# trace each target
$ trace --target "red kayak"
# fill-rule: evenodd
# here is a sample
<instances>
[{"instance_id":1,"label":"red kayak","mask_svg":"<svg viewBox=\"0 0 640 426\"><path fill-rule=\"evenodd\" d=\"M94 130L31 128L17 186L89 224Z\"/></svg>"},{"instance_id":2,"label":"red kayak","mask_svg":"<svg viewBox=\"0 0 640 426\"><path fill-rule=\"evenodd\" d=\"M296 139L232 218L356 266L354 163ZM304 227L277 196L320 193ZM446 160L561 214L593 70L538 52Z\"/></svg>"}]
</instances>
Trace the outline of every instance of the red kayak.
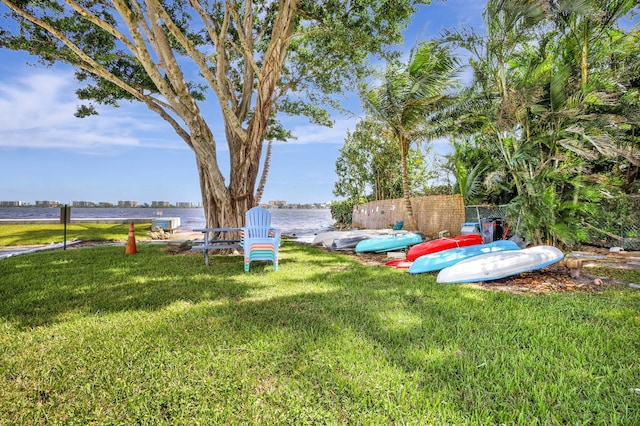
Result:
<instances>
[{"instance_id":1,"label":"red kayak","mask_svg":"<svg viewBox=\"0 0 640 426\"><path fill-rule=\"evenodd\" d=\"M484 239L478 234L468 234L462 236L447 238L443 238L422 243L412 246L409 250L406 257L406 261L412 261L424 255L434 253L453 248L482 244Z\"/></svg>"},{"instance_id":2,"label":"red kayak","mask_svg":"<svg viewBox=\"0 0 640 426\"><path fill-rule=\"evenodd\" d=\"M408 261L405 259L399 259L395 260L389 261L384 264L387 266L394 267L400 269L407 269L411 266L412 262Z\"/></svg>"}]
</instances>

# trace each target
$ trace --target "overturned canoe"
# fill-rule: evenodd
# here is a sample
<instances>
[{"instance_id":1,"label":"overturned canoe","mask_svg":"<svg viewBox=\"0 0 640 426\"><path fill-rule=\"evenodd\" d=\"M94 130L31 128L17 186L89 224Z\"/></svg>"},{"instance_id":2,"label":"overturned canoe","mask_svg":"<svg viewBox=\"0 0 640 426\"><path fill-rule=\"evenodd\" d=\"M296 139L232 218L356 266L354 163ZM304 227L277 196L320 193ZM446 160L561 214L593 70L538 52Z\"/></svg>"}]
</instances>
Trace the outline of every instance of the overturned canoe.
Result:
<instances>
[{"instance_id":1,"label":"overturned canoe","mask_svg":"<svg viewBox=\"0 0 640 426\"><path fill-rule=\"evenodd\" d=\"M438 283L455 283L478 282L495 280L530 271L536 270L555 263L563 259L564 255L562 251L552 246L537 246L520 250L506 251L483 254L459 262L440 271L437 278Z\"/></svg>"},{"instance_id":2,"label":"overturned canoe","mask_svg":"<svg viewBox=\"0 0 640 426\"><path fill-rule=\"evenodd\" d=\"M358 243L364 240L372 238L372 235L360 235L358 236L354 236L336 239L333 240L329 248L332 250L354 250Z\"/></svg>"},{"instance_id":3,"label":"overturned canoe","mask_svg":"<svg viewBox=\"0 0 640 426\"><path fill-rule=\"evenodd\" d=\"M363 237L369 238L381 236L396 235L406 233L409 231L386 229L352 229L354 230L340 231L329 231L320 233L316 235L311 243L313 245L321 245L327 248L331 248L332 244L336 240L348 238Z\"/></svg>"}]
</instances>

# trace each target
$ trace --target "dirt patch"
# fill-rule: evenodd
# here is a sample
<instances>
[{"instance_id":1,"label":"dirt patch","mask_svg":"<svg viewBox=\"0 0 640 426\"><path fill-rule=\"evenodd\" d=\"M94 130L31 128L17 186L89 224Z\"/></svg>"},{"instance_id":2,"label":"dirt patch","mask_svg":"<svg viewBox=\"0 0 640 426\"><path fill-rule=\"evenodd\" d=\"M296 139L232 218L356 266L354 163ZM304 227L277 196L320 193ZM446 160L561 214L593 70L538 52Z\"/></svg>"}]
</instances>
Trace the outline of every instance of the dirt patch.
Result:
<instances>
[{"instance_id":1,"label":"dirt patch","mask_svg":"<svg viewBox=\"0 0 640 426\"><path fill-rule=\"evenodd\" d=\"M100 246L111 245L120 245L125 246L126 244L125 242L107 241L82 241L75 243L67 247L67 250L80 248Z\"/></svg>"},{"instance_id":2,"label":"dirt patch","mask_svg":"<svg viewBox=\"0 0 640 426\"><path fill-rule=\"evenodd\" d=\"M349 251L344 251L343 253L351 255L357 260L361 263L366 265L373 266L385 266L385 263L393 259L387 257L386 253L357 253Z\"/></svg>"},{"instance_id":3,"label":"dirt patch","mask_svg":"<svg viewBox=\"0 0 640 426\"><path fill-rule=\"evenodd\" d=\"M516 293L533 293L538 294L552 292L597 292L602 290L606 285L621 284L620 282L603 277L589 274L583 271L578 279L571 277L570 272L566 267L552 265L539 270L523 273L510 277L498 280L470 284L474 287L490 290L495 290Z\"/></svg>"}]
</instances>

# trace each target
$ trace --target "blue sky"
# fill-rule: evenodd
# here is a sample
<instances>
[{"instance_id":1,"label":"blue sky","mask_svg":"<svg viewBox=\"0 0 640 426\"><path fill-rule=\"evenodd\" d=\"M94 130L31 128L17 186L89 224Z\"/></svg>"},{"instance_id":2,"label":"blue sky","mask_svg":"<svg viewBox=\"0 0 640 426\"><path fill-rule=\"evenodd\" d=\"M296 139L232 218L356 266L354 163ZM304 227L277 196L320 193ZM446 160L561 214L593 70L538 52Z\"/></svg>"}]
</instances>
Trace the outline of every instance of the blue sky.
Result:
<instances>
[{"instance_id":1,"label":"blue sky","mask_svg":"<svg viewBox=\"0 0 640 426\"><path fill-rule=\"evenodd\" d=\"M173 202L201 202L201 196L193 152L174 133L167 123L141 105L124 103L118 108L100 107L100 116L78 119L73 115L80 102L75 97L76 84L71 67L59 65L49 68L37 64L36 60L23 53L0 49L0 200L34 203L38 200L53 200L69 204L74 201L115 202L122 200L135 200L141 203L150 203L156 200ZM269 176L262 201L285 200L289 203L325 202L335 199L332 193L335 180L335 163L348 130L353 130L358 119L359 101L356 96L345 99L345 105L357 114L346 116L334 115L334 127L326 128L309 124L304 118L284 118L284 123L298 139L284 143L277 143L274 148ZM438 36L443 28L480 27L484 0L450 0L420 7L405 35L405 44L407 52L418 41ZM220 159L224 157L227 150L221 127L214 130ZM438 152L447 152L447 141L437 141L434 146ZM223 172L228 173L228 163L220 161Z\"/></svg>"}]
</instances>

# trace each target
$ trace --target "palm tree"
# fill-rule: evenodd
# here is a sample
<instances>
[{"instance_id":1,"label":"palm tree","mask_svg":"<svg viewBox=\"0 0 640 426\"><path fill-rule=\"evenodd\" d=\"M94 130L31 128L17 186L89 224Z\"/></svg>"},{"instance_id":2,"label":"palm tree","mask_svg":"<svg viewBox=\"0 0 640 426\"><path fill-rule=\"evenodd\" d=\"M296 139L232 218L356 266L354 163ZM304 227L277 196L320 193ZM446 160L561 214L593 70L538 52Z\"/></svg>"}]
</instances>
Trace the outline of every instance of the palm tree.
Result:
<instances>
[{"instance_id":1,"label":"palm tree","mask_svg":"<svg viewBox=\"0 0 640 426\"><path fill-rule=\"evenodd\" d=\"M438 132L433 132L433 128L439 124L431 121L430 116L451 102L452 97L446 92L454 87L457 68L457 61L446 46L432 42L425 42L413 54L407 67L388 65L382 81L378 87L364 89L363 101L370 116L381 123L384 137L397 145L401 158L402 185L406 216L405 223L409 229L417 229L410 198L411 194L407 168L407 157L412 144L427 140Z\"/></svg>"},{"instance_id":2,"label":"palm tree","mask_svg":"<svg viewBox=\"0 0 640 426\"><path fill-rule=\"evenodd\" d=\"M456 178L457 188L464 201L464 205L471 205L481 201L487 195L482 192L484 174L489 168L489 163L486 156L485 151L474 147L469 140L459 140L453 139L453 153L448 156L448 167L454 174Z\"/></svg>"},{"instance_id":3,"label":"palm tree","mask_svg":"<svg viewBox=\"0 0 640 426\"><path fill-rule=\"evenodd\" d=\"M633 115L623 116L619 101L629 86L622 76L620 61L632 58L628 51L634 45L615 25L620 16L630 10L631 2L591 0L566 1L536 0L489 0L485 14L487 36L453 34L448 38L472 51L475 85L465 103L472 106L458 123L462 132L457 136L472 135L476 147L481 147L502 161L486 175L503 185L508 181L516 191L510 202L513 219L521 216L520 224L525 237L535 243L560 241L571 245L580 233L581 219L589 215L588 209L600 195L607 179L604 173L592 174L601 162L622 158L632 165L637 161L630 143L617 147L623 140L621 132L624 128L637 129L637 120L630 119Z\"/></svg>"},{"instance_id":4,"label":"palm tree","mask_svg":"<svg viewBox=\"0 0 640 426\"><path fill-rule=\"evenodd\" d=\"M258 205L261 203L261 198L262 198L268 175L270 167L271 160L273 147L273 140L269 139L267 144L267 148L265 156L265 160L260 180L256 192L255 200L255 204Z\"/></svg>"},{"instance_id":5,"label":"palm tree","mask_svg":"<svg viewBox=\"0 0 640 426\"><path fill-rule=\"evenodd\" d=\"M556 24L566 34L567 40L565 46L576 52L579 59L581 83L583 89L587 88L590 64L590 58L597 55L597 44L609 41L609 32L619 19L623 17L637 6L637 0L549 0L549 9Z\"/></svg>"},{"instance_id":6,"label":"palm tree","mask_svg":"<svg viewBox=\"0 0 640 426\"><path fill-rule=\"evenodd\" d=\"M265 139L267 141L267 145L263 167L260 180L256 192L254 199L255 205L260 205L268 177L273 150L273 141L276 140L283 142L293 137L290 131L286 130L275 118L277 114L277 110L275 110L268 121L268 127Z\"/></svg>"}]
</instances>

